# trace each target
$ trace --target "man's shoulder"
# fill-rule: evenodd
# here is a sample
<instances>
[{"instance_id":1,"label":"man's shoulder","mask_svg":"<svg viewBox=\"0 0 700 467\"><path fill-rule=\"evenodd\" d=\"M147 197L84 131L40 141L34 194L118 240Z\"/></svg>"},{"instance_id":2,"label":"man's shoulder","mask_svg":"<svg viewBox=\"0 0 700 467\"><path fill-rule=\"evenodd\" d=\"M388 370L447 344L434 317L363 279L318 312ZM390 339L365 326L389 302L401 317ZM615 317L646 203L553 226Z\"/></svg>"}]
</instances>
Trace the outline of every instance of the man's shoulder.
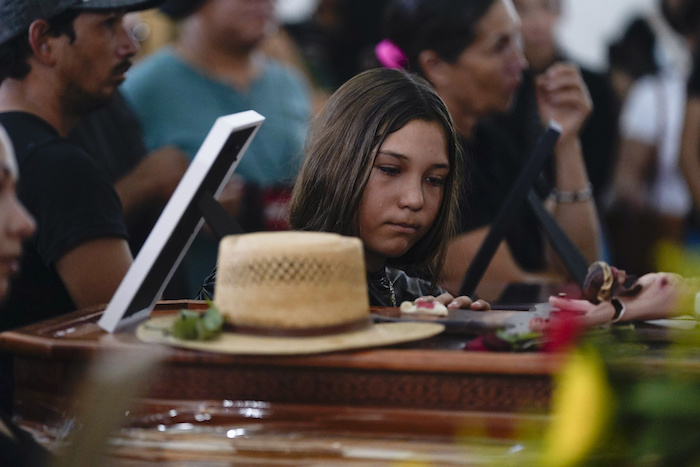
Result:
<instances>
[{"instance_id":1,"label":"man's shoulder","mask_svg":"<svg viewBox=\"0 0 700 467\"><path fill-rule=\"evenodd\" d=\"M49 123L34 115L26 112L16 111L0 112L0 124L4 127L11 139L18 158L20 157L25 150L47 143L60 140L60 136L57 131Z\"/></svg>"},{"instance_id":2,"label":"man's shoulder","mask_svg":"<svg viewBox=\"0 0 700 467\"><path fill-rule=\"evenodd\" d=\"M6 129L13 144L22 179L33 178L38 174L43 176L54 177L58 174L74 173L92 176L96 168L93 162L81 146L61 136L48 123L33 115L16 112L10 113L0 113L0 122Z\"/></svg>"},{"instance_id":3,"label":"man's shoulder","mask_svg":"<svg viewBox=\"0 0 700 467\"><path fill-rule=\"evenodd\" d=\"M28 166L38 163L46 170L53 168L57 170L63 170L76 164L80 164L89 159L82 148L78 145L60 136L58 132L45 121L34 115L22 112L6 112L0 114L0 124L4 126L13 144L17 160L21 170Z\"/></svg>"}]
</instances>

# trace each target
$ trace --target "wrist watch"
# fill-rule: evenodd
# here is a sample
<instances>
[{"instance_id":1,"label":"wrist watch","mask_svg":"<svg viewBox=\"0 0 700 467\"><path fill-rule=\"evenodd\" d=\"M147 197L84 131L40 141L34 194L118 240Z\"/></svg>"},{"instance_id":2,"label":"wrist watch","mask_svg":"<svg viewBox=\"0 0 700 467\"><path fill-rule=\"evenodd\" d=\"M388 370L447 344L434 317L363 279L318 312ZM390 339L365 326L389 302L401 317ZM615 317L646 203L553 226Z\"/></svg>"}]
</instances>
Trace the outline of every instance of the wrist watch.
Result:
<instances>
[{"instance_id":1,"label":"wrist watch","mask_svg":"<svg viewBox=\"0 0 700 467\"><path fill-rule=\"evenodd\" d=\"M611 300L611 304L613 305L614 310L614 314L611 323L615 323L621 320L624 315L626 311L626 307L624 303L614 296Z\"/></svg>"}]
</instances>

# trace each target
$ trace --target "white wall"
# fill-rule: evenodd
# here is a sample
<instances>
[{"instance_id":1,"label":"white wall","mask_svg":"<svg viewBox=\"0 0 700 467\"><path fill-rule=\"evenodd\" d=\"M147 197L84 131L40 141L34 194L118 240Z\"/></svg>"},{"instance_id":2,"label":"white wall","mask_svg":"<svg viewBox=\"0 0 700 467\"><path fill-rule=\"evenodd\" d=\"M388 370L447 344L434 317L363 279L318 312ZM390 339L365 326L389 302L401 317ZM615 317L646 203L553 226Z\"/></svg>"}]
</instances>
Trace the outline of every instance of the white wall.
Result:
<instances>
[{"instance_id":1,"label":"white wall","mask_svg":"<svg viewBox=\"0 0 700 467\"><path fill-rule=\"evenodd\" d=\"M631 18L638 14L654 10L659 0L562 0L563 8L563 14L558 32L558 36L563 49L571 58L590 68L601 70L605 68L607 57L607 45L619 36Z\"/></svg>"},{"instance_id":2,"label":"white wall","mask_svg":"<svg viewBox=\"0 0 700 467\"><path fill-rule=\"evenodd\" d=\"M282 21L292 23L303 21L313 14L320 0L276 0L277 17Z\"/></svg>"}]
</instances>

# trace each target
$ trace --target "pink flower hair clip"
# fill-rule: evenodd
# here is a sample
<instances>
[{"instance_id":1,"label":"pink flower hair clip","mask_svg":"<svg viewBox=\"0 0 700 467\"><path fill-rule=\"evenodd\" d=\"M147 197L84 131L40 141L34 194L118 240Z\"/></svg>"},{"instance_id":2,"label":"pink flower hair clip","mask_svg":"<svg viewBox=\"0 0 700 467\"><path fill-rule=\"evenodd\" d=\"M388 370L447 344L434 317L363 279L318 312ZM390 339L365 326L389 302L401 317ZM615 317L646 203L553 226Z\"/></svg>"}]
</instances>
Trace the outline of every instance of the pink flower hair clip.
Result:
<instances>
[{"instance_id":1,"label":"pink flower hair clip","mask_svg":"<svg viewBox=\"0 0 700 467\"><path fill-rule=\"evenodd\" d=\"M384 39L375 46L375 53L379 61L385 68L398 69L403 69L409 61L401 49L389 39Z\"/></svg>"}]
</instances>

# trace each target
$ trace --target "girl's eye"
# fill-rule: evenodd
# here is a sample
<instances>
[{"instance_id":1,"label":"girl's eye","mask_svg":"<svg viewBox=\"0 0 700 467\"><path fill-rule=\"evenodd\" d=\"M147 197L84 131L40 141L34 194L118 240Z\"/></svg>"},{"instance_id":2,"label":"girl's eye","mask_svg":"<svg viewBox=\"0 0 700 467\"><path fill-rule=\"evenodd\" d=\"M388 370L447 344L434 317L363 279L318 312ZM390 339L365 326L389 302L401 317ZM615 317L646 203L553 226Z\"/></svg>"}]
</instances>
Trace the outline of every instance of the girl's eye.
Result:
<instances>
[{"instance_id":1,"label":"girl's eye","mask_svg":"<svg viewBox=\"0 0 700 467\"><path fill-rule=\"evenodd\" d=\"M440 177L427 177L426 179L430 185L434 186L435 187L443 187L445 184L445 179Z\"/></svg>"},{"instance_id":2,"label":"girl's eye","mask_svg":"<svg viewBox=\"0 0 700 467\"><path fill-rule=\"evenodd\" d=\"M379 170L386 175L392 176L400 174L400 170L396 167L390 166L377 166L378 171Z\"/></svg>"}]
</instances>

